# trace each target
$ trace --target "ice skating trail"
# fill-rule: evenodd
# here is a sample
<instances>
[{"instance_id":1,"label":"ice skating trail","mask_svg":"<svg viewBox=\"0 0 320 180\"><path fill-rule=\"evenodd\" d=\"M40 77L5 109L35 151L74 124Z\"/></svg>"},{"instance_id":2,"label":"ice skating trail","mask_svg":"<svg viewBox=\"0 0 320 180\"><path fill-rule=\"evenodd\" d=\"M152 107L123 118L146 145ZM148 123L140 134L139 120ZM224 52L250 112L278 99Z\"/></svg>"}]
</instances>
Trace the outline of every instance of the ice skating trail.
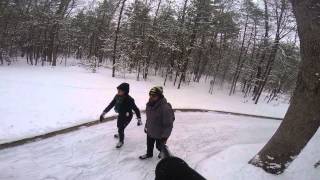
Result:
<instances>
[{"instance_id":1,"label":"ice skating trail","mask_svg":"<svg viewBox=\"0 0 320 180\"><path fill-rule=\"evenodd\" d=\"M154 179L154 171L158 161L156 149L154 158L144 161L139 160L138 156L146 152L146 136L143 131L143 127L137 127L134 119L126 130L125 145L120 149L114 148L117 140L112 137L116 131L116 122L112 121L65 134L15 147L1 150L0 155L0 180L13 180L76 179L95 180L149 180ZM315 177L320 177L318 169L307 170L311 161L313 161L316 154L320 154L317 148L309 148L302 162L298 160L299 164L294 164L292 170L287 170L295 172L278 177L267 175L261 170L251 166L246 163L271 136L279 125L280 121L272 121L265 119L231 115L209 112L177 112L173 132L168 142L169 147L173 154L187 161L189 165L197 170L209 179L266 179L297 180L307 174L296 173L300 171L308 172L308 177L304 180L316 180ZM308 147L319 147L319 134L315 138ZM226 160L231 161L228 168ZM210 169L209 165L215 168ZM238 176L233 175L238 172Z\"/></svg>"}]
</instances>

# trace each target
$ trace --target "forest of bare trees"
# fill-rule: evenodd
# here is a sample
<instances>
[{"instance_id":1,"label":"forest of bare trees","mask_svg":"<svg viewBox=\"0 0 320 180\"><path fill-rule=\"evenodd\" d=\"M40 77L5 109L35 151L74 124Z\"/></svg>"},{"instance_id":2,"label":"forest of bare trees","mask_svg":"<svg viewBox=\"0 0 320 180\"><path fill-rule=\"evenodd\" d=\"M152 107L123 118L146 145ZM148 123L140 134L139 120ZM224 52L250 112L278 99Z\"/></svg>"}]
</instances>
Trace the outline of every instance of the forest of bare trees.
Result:
<instances>
[{"instance_id":1,"label":"forest of bare trees","mask_svg":"<svg viewBox=\"0 0 320 180\"><path fill-rule=\"evenodd\" d=\"M288 0L262 0L258 1L246 0L185 0L181 1L159 0L154 1L142 0L109 0L93 1L82 7L80 0L2 0L0 6L0 65L7 65L14 64L17 59L24 59L29 65L38 66L55 66L59 64L66 64L70 57L76 58L81 63L85 62L96 67L108 67L113 69L112 76L125 72L135 73L137 80L146 79L151 75L163 76L164 85L171 83L180 88L192 81L197 82L204 81L211 85L210 93L214 93L213 87L224 87L229 89L229 94L242 93L244 97L250 97L256 104L261 98L261 93L266 93L267 102L276 99L281 94L292 94L297 76L298 65L300 61L299 48L299 41L291 5Z\"/></svg>"}]
</instances>

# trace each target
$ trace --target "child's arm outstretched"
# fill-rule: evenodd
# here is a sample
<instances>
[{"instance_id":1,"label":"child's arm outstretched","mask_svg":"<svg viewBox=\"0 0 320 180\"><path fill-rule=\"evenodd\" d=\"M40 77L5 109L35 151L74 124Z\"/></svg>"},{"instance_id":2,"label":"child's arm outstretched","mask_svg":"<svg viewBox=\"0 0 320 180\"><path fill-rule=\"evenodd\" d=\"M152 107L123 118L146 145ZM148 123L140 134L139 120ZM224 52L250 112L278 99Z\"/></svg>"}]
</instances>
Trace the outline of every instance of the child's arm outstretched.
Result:
<instances>
[{"instance_id":1,"label":"child's arm outstretched","mask_svg":"<svg viewBox=\"0 0 320 180\"><path fill-rule=\"evenodd\" d=\"M100 116L100 122L104 119L104 115L110 111L115 105L116 102L115 97L114 97L112 101L110 103L104 110Z\"/></svg>"}]
</instances>

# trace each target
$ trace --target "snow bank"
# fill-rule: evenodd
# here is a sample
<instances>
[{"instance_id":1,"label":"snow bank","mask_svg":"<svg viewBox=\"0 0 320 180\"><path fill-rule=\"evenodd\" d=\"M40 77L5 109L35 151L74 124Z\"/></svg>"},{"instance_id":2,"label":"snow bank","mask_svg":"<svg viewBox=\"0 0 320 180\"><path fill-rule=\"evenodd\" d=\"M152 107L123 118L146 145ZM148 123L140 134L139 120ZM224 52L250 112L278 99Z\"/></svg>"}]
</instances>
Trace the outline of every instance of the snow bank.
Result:
<instances>
[{"instance_id":1,"label":"snow bank","mask_svg":"<svg viewBox=\"0 0 320 180\"><path fill-rule=\"evenodd\" d=\"M314 168L313 164L314 165L317 161L317 157L319 160L320 151L318 147L320 147L319 136L318 135L310 141L308 145L297 158L282 175L272 175L267 173L260 168L253 166L248 164L248 162L265 144L247 144L235 145L227 149L216 155L209 158L198 166L197 170L202 174L208 179L221 180L265 180L318 180L320 176L320 172L319 168Z\"/></svg>"}]
</instances>

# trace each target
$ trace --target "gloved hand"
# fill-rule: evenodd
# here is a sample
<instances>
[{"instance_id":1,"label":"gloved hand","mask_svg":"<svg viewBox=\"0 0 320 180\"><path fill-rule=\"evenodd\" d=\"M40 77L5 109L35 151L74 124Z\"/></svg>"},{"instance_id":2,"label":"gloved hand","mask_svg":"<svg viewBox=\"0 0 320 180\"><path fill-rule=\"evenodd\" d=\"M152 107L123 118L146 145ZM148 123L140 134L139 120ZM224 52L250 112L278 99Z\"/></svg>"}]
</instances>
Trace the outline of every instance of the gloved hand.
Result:
<instances>
[{"instance_id":1,"label":"gloved hand","mask_svg":"<svg viewBox=\"0 0 320 180\"><path fill-rule=\"evenodd\" d=\"M141 118L137 118L137 126L141 126L143 124L141 120Z\"/></svg>"},{"instance_id":2,"label":"gloved hand","mask_svg":"<svg viewBox=\"0 0 320 180\"><path fill-rule=\"evenodd\" d=\"M101 123L104 119L104 115L107 113L103 112L100 116L99 120Z\"/></svg>"}]
</instances>

